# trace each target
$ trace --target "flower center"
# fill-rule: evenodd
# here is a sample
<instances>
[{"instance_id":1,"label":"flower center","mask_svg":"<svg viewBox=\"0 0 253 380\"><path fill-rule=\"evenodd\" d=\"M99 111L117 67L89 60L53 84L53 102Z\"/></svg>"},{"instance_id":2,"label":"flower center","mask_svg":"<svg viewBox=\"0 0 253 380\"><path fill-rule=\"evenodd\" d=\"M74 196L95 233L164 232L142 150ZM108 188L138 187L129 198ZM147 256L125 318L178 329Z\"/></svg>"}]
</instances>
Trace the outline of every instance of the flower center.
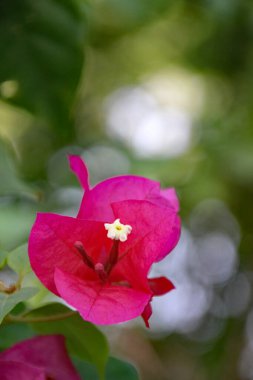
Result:
<instances>
[{"instance_id":1,"label":"flower center","mask_svg":"<svg viewBox=\"0 0 253 380\"><path fill-rule=\"evenodd\" d=\"M100 262L95 263L92 257L88 255L83 246L82 242L78 241L74 242L74 246L77 250L81 256L84 263L87 266L91 269L95 271L102 283L106 282L111 271L116 264L118 260L119 250L119 242L117 239L113 244L111 249L109 253L109 257L108 258L104 264Z\"/></svg>"},{"instance_id":2,"label":"flower center","mask_svg":"<svg viewBox=\"0 0 253 380\"><path fill-rule=\"evenodd\" d=\"M107 236L109 238L115 240L112 246L107 259L104 263L99 262L95 263L92 257L87 254L81 241L75 241L74 246L77 250L81 256L84 263L91 269L95 271L102 283L106 282L111 271L116 264L118 260L119 252L119 246L120 242L126 241L128 236L132 232L132 227L129 225L125 225L120 223L120 219L116 219L112 224L106 223L104 224L105 228L108 231Z\"/></svg>"},{"instance_id":3,"label":"flower center","mask_svg":"<svg viewBox=\"0 0 253 380\"><path fill-rule=\"evenodd\" d=\"M108 231L107 236L109 238L115 240L119 240L122 242L126 241L128 237L132 230L132 227L129 225L125 225L120 222L120 219L116 219L113 223L106 223L104 224L105 228Z\"/></svg>"}]
</instances>

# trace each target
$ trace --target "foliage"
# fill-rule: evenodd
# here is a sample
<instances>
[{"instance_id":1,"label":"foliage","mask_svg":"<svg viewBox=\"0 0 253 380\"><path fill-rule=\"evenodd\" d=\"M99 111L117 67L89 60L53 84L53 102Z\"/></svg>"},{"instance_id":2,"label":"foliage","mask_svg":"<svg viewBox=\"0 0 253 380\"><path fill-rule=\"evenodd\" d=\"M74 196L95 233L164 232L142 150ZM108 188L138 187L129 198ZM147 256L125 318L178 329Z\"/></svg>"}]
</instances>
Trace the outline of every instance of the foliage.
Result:
<instances>
[{"instance_id":1,"label":"foliage","mask_svg":"<svg viewBox=\"0 0 253 380\"><path fill-rule=\"evenodd\" d=\"M69 309L43 287L31 271L27 256L27 239L37 211L76 215L82 195L72 175L68 174L66 155L70 153L83 155L92 171L91 183L95 183L107 177L129 172L161 181L163 186L176 186L180 198L182 219L190 242L187 251L190 263L185 270L186 275L176 278L176 287L189 278L205 291L207 306L201 317L179 328L173 327L158 332L156 339L130 326L127 335L139 337L142 344L139 352L135 351L133 342L121 339L125 329L118 328L120 352L135 355L133 362L140 367L145 380L174 378L202 380L252 378L250 360L253 335L251 329L252 316L250 295L252 291L253 133L252 49L253 27L252 21L253 5L248 0L196 1L95 0L88 2L84 0L20 0L8 1L0 0L0 282L0 349L4 350L17 342L37 334L60 333L67 337L69 351L84 379L94 379L105 372L108 379L136 379L138 375L131 366L108 356L108 344L103 333L94 326L84 321L76 314L57 321L31 323L32 319L69 313ZM231 276L215 283L208 270L228 268L227 261L220 266L217 256L203 269L204 251L196 255L195 248L212 235L227 238L234 248L237 260ZM187 148L175 153L176 142L155 156L156 144L167 141L168 134L159 140L158 136L163 127L156 124L156 110L164 111L158 119L165 121L171 111L170 128L178 119L190 121L190 139ZM148 367L152 357L155 373ZM111 125L116 114L117 129ZM197 310L197 295L192 309ZM225 250L218 247L220 258Z\"/></svg>"},{"instance_id":2,"label":"foliage","mask_svg":"<svg viewBox=\"0 0 253 380\"><path fill-rule=\"evenodd\" d=\"M0 323L1 323L4 317L18 304L30 298L36 294L37 290L36 288L23 288L23 289L15 291L14 293L8 294L0 294L0 306L1 304L0 311Z\"/></svg>"},{"instance_id":3,"label":"foliage","mask_svg":"<svg viewBox=\"0 0 253 380\"><path fill-rule=\"evenodd\" d=\"M17 0L11 3L1 2L1 17L0 22L1 26L0 33L1 37L0 42L2 57L0 65L0 81L4 83L2 96L11 103L25 108L46 120L51 124L61 133L62 129L70 128L70 112L74 99L77 86L81 75L84 58L84 42L86 27L85 16L82 3L77 0L56 2L52 0L41 1L37 2Z\"/></svg>"}]
</instances>

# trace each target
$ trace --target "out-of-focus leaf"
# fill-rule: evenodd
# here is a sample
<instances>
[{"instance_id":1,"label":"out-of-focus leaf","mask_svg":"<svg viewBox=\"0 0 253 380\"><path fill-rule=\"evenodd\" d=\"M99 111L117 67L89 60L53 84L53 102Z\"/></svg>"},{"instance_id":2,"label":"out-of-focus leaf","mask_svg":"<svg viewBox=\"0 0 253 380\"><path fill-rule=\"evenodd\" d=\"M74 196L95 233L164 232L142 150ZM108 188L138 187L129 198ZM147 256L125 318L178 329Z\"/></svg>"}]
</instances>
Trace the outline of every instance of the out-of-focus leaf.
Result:
<instances>
[{"instance_id":1,"label":"out-of-focus leaf","mask_svg":"<svg viewBox=\"0 0 253 380\"><path fill-rule=\"evenodd\" d=\"M1 323L3 319L15 306L21 302L26 300L35 295L37 291L37 288L33 288L29 287L31 288L23 288L11 294L1 293L0 294L0 323Z\"/></svg>"},{"instance_id":2,"label":"out-of-focus leaf","mask_svg":"<svg viewBox=\"0 0 253 380\"><path fill-rule=\"evenodd\" d=\"M25 276L22 282L22 286L25 287L34 287L38 288L38 292L35 295L35 296L26 301L26 305L30 310L36 309L45 305L47 305L51 303L59 302L60 298L55 295L46 288L44 286L35 275L32 271Z\"/></svg>"},{"instance_id":3,"label":"out-of-focus leaf","mask_svg":"<svg viewBox=\"0 0 253 380\"><path fill-rule=\"evenodd\" d=\"M22 287L33 287L38 289L37 293L26 301L26 305L31 309L37 308L50 303L57 302L58 297L48 291L38 279L33 272L30 265L28 254L28 244L23 244L9 253L7 261L10 268L14 270L19 276L22 283Z\"/></svg>"},{"instance_id":4,"label":"out-of-focus leaf","mask_svg":"<svg viewBox=\"0 0 253 380\"><path fill-rule=\"evenodd\" d=\"M119 35L140 26L149 21L153 20L170 7L173 1L159 0L155 1L151 0L103 0L99 1L96 1L92 11L94 29L97 33L99 31L100 42L106 40L106 37Z\"/></svg>"},{"instance_id":5,"label":"out-of-focus leaf","mask_svg":"<svg viewBox=\"0 0 253 380\"><path fill-rule=\"evenodd\" d=\"M13 324L2 324L0 327L0 337L1 335L0 344L0 350L2 350L6 349L10 347L16 343L26 339L28 339L34 336L35 334L31 327L28 325L24 323L17 323Z\"/></svg>"},{"instance_id":6,"label":"out-of-focus leaf","mask_svg":"<svg viewBox=\"0 0 253 380\"><path fill-rule=\"evenodd\" d=\"M77 0L64 0L60 1L48 0L39 1L27 0L18 0L14 1L0 1L0 40L1 52L0 69L1 95L2 99L27 109L38 116L51 122L54 126L58 126L59 130L64 129L68 123L75 94L82 70L84 58L84 41L86 26L84 11L84 2Z\"/></svg>"},{"instance_id":7,"label":"out-of-focus leaf","mask_svg":"<svg viewBox=\"0 0 253 380\"><path fill-rule=\"evenodd\" d=\"M0 249L2 250L11 251L16 247L24 242L27 238L32 225L35 218L35 209L36 205L31 203L25 202L21 203L7 202L0 203Z\"/></svg>"},{"instance_id":8,"label":"out-of-focus leaf","mask_svg":"<svg viewBox=\"0 0 253 380\"><path fill-rule=\"evenodd\" d=\"M0 269L2 269L5 265L7 260L8 252L4 251L0 251Z\"/></svg>"},{"instance_id":9,"label":"out-of-focus leaf","mask_svg":"<svg viewBox=\"0 0 253 380\"><path fill-rule=\"evenodd\" d=\"M117 379L124 380L138 380L139 378L138 374L135 368L132 364L113 357L111 357L108 362L106 370L106 380L119 380Z\"/></svg>"},{"instance_id":10,"label":"out-of-focus leaf","mask_svg":"<svg viewBox=\"0 0 253 380\"><path fill-rule=\"evenodd\" d=\"M71 357L72 361L74 364L78 372L82 379L89 380L99 380L99 379L95 366L88 362L80 359L74 356Z\"/></svg>"},{"instance_id":11,"label":"out-of-focus leaf","mask_svg":"<svg viewBox=\"0 0 253 380\"><path fill-rule=\"evenodd\" d=\"M108 345L106 339L100 330L99 330L92 324L83 320L78 314L72 316L61 320L47 322L33 323L32 325L35 330L42 334L63 334L67 340L67 347L71 353L95 365L102 380L104 375L106 363L108 358ZM51 304L36 310L28 314L27 317L31 317L51 316L57 314L63 314L70 311L67 307L59 304Z\"/></svg>"},{"instance_id":12,"label":"out-of-focus leaf","mask_svg":"<svg viewBox=\"0 0 253 380\"><path fill-rule=\"evenodd\" d=\"M134 366L129 363L113 357L110 357L107 363L106 370L106 380L138 380L139 378L138 374ZM81 361L81 360L74 357L73 361L79 373L84 380L98 380L96 373L91 365L85 361Z\"/></svg>"},{"instance_id":13,"label":"out-of-focus leaf","mask_svg":"<svg viewBox=\"0 0 253 380\"><path fill-rule=\"evenodd\" d=\"M28 273L31 271L31 268L28 256L28 248L27 244L23 244L8 254L8 265L22 278Z\"/></svg>"},{"instance_id":14,"label":"out-of-focus leaf","mask_svg":"<svg viewBox=\"0 0 253 380\"><path fill-rule=\"evenodd\" d=\"M14 161L11 156L11 149L9 152L7 146L4 142L0 140L0 179L1 177L0 184L0 196L9 195L18 195L23 194L27 196L31 196L34 197L34 193L22 180L18 178L17 172L14 163ZM0 72L1 70L1 61L0 63ZM0 28L1 30L1 25ZM1 40L1 35L0 38Z\"/></svg>"}]
</instances>

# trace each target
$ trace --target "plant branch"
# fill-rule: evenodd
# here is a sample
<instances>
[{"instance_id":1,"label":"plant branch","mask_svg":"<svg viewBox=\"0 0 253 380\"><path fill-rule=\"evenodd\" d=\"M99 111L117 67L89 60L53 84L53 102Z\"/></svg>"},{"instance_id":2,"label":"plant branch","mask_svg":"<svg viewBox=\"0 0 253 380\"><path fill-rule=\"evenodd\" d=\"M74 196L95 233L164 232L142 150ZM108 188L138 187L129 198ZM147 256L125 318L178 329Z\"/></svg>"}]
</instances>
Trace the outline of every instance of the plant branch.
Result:
<instances>
[{"instance_id":1,"label":"plant branch","mask_svg":"<svg viewBox=\"0 0 253 380\"><path fill-rule=\"evenodd\" d=\"M66 318L68 318L77 314L77 312L75 311L69 311L69 312L58 314L53 315L49 316L34 317L16 316L12 315L8 315L5 319L6 323L10 323L20 322L27 323L46 322L62 320Z\"/></svg>"}]
</instances>

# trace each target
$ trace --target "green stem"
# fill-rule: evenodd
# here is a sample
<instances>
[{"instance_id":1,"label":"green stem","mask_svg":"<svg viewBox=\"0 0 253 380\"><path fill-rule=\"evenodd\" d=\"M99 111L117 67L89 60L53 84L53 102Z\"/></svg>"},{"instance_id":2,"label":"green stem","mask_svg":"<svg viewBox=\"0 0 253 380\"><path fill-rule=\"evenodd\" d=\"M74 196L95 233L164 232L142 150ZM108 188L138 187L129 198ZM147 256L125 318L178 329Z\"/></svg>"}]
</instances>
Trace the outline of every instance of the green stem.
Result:
<instances>
[{"instance_id":1,"label":"green stem","mask_svg":"<svg viewBox=\"0 0 253 380\"><path fill-rule=\"evenodd\" d=\"M28 323L45 322L56 321L71 317L72 316L77 314L77 312L75 311L71 311L61 314L57 314L49 316L34 317L16 316L10 315L5 318L5 321L11 323L19 322Z\"/></svg>"}]
</instances>

